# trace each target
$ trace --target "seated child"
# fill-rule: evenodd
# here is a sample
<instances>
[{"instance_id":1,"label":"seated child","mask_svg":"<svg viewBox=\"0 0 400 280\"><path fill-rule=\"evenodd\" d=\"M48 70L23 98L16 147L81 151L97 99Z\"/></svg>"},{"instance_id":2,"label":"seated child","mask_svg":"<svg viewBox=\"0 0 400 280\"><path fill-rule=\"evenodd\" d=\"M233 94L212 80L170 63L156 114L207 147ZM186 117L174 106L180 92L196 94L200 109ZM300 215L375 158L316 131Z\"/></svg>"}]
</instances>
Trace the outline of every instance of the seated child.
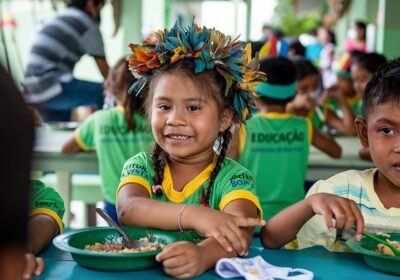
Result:
<instances>
[{"instance_id":1,"label":"seated child","mask_svg":"<svg viewBox=\"0 0 400 280\"><path fill-rule=\"evenodd\" d=\"M251 50L245 43L224 35L214 29L201 28L193 23L188 27L180 27L176 25L170 30L159 31L143 41L143 45L130 45L132 53L128 58L131 70L142 76L133 86L136 95L145 91L152 130L156 142L152 154L141 153L129 159L122 170L121 181L117 191L117 209L120 222L125 225L158 228L166 230L195 231L184 233L186 237L198 242L194 243L184 241L171 244L155 257L157 261L162 262L166 273L177 278L189 278L199 275L215 265L220 258L245 254L253 234L253 226L265 224L259 220L262 212L255 190L255 182L250 172L235 161L225 157L231 134L229 129L233 120L245 122L251 115L252 82L261 80L262 74L252 67L258 65L249 61ZM217 139L221 142L218 151L214 153L213 146Z\"/></svg>"},{"instance_id":2,"label":"seated child","mask_svg":"<svg viewBox=\"0 0 400 280\"><path fill-rule=\"evenodd\" d=\"M356 57L352 60L351 69L351 74L353 78L353 85L355 89L360 96L363 96L366 86L369 81L372 77L375 72L383 65L387 62L385 56L377 53L365 53L367 54L362 54ZM365 148L361 148L359 151L359 155L361 159L372 161L369 151L369 149Z\"/></svg>"},{"instance_id":3,"label":"seated child","mask_svg":"<svg viewBox=\"0 0 400 280\"><path fill-rule=\"evenodd\" d=\"M318 69L311 61L304 59L298 59L294 61L296 68L297 91L296 96L287 106L286 110L300 116L309 117L316 128L320 130L326 126L334 129L341 134L350 136L355 135L354 120L354 115L351 110L344 97L338 90L332 89L327 89L327 91L333 91L329 95L337 100L336 101L340 106L344 116L340 117L328 106L330 105L326 102L322 103L322 92L321 77Z\"/></svg>"},{"instance_id":4,"label":"seated child","mask_svg":"<svg viewBox=\"0 0 400 280\"><path fill-rule=\"evenodd\" d=\"M62 220L64 212L64 202L57 192L52 188L47 186L40 181L34 179L31 183L31 188L30 209L28 225L28 235L27 250L25 255L26 261L23 277L25 279L30 279L32 275L40 275L44 268L44 262L42 258L34 256L48 246L48 245L54 237L62 232L63 226Z\"/></svg>"},{"instance_id":5,"label":"seated child","mask_svg":"<svg viewBox=\"0 0 400 280\"><path fill-rule=\"evenodd\" d=\"M117 223L118 221L115 207L116 201L116 191L120 177L120 173L125 161L132 156L143 151L150 151L153 140L149 126L144 117L143 102L143 98L128 94L128 87L134 83L136 79L130 74L126 60L124 58L119 60L110 72L105 84L105 88L111 91L115 98L117 106L109 110L101 110L96 112L87 119L75 132L74 136L63 145L62 152L68 154L84 151L96 150L101 178L101 185L104 196L105 210Z\"/></svg>"},{"instance_id":6,"label":"seated child","mask_svg":"<svg viewBox=\"0 0 400 280\"><path fill-rule=\"evenodd\" d=\"M267 221L278 212L305 197L305 190L304 186L309 152L309 145L311 144L336 159L341 156L341 148L333 139L314 128L309 119L291 115L285 112L285 108L288 102L292 100L296 91L296 70L293 62L285 58L279 57L270 57L260 61L260 71L265 72L268 80L256 87L256 105L259 110L246 124L237 129L238 147L233 147L237 152L238 161L255 175L256 189L264 213L264 217ZM232 156L236 158L233 151Z\"/></svg>"},{"instance_id":7,"label":"seated child","mask_svg":"<svg viewBox=\"0 0 400 280\"><path fill-rule=\"evenodd\" d=\"M341 56L338 61L335 68L336 68L337 85L330 88L333 90L327 91L325 97L329 103L331 110L335 111L337 115L341 117L344 113L342 110L342 106L335 100L338 98L332 98L330 94L340 94L345 97L346 102L353 112L354 116L358 116L361 115L361 97L356 91L353 86L353 82L350 70L351 62L353 58L360 54L357 52L353 52L351 53L346 53Z\"/></svg>"},{"instance_id":8,"label":"seated child","mask_svg":"<svg viewBox=\"0 0 400 280\"><path fill-rule=\"evenodd\" d=\"M316 196L333 194L343 199L353 201L348 205L342 205L328 211L323 216L315 216L304 225L297 235L299 249L317 245L321 245L332 251L345 251L349 249L339 241L346 236L341 230L349 229L358 220L357 231L362 223L356 214L360 210L366 227L369 231L400 232L400 138L399 134L400 128L400 106L399 102L400 96L400 61L397 60L389 63L374 74L372 78L366 87L363 99L363 118L358 117L355 122L358 136L362 145L370 149L371 157L377 168L361 171L351 170L336 175L326 180L318 181L310 190L305 201L311 201ZM292 230L292 235L311 214L302 214L306 218L302 220ZM336 222L336 226L340 231L331 230L332 226L331 218L342 219ZM314 206L303 213L318 212ZM325 205L320 205L326 208L330 204L330 200L325 200ZM276 220L285 218L280 215ZM284 223L291 224L286 219ZM285 241L290 241L289 235ZM272 221L266 226L271 226ZM267 239L272 239L271 234ZM291 213L295 213L293 208Z\"/></svg>"},{"instance_id":9,"label":"seated child","mask_svg":"<svg viewBox=\"0 0 400 280\"><path fill-rule=\"evenodd\" d=\"M25 261L24 256L26 244L30 187L29 180L29 173L31 161L31 152L34 140L33 119L28 109L25 105L21 94L14 84L11 76L0 66L0 84L2 99L0 103L0 127L3 137L0 137L0 145L2 148L0 159L0 172L2 196L3 198L0 204L0 221L1 225L0 236L0 279L15 280L20 280L23 273Z\"/></svg>"}]
</instances>

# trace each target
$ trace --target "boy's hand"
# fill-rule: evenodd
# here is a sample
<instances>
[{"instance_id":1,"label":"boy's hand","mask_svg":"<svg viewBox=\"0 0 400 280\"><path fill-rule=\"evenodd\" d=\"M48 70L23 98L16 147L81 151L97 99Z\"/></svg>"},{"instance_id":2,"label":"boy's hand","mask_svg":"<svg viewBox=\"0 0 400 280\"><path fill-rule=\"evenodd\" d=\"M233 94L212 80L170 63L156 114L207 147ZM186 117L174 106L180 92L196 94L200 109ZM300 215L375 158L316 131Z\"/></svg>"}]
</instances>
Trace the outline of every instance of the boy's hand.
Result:
<instances>
[{"instance_id":1,"label":"boy's hand","mask_svg":"<svg viewBox=\"0 0 400 280\"><path fill-rule=\"evenodd\" d=\"M45 265L44 260L41 258L34 255L30 253L26 253L25 256L26 261L24 270L23 275L23 279L31 279L32 275L38 276L43 272Z\"/></svg>"},{"instance_id":2,"label":"boy's hand","mask_svg":"<svg viewBox=\"0 0 400 280\"><path fill-rule=\"evenodd\" d=\"M205 259L206 255L201 247L186 241L179 242L173 243L163 249L163 251L156 256L156 260L163 263L164 272L176 278L191 278L199 275L208 269Z\"/></svg>"},{"instance_id":3,"label":"boy's hand","mask_svg":"<svg viewBox=\"0 0 400 280\"><path fill-rule=\"evenodd\" d=\"M251 218L233 215L205 207L191 207L189 206L183 214L182 219L182 225L188 225L198 233L205 237L212 237L217 240L220 245L229 253L234 250L238 255L243 255L247 254L248 248L247 242L240 228L241 227L247 227L264 226L266 222L257 218Z\"/></svg>"},{"instance_id":4,"label":"boy's hand","mask_svg":"<svg viewBox=\"0 0 400 280\"><path fill-rule=\"evenodd\" d=\"M353 225L356 225L356 238L360 238L364 230L364 222L363 217L359 209L356 205L354 201L331 194L323 193L317 193L319 194L314 194L308 197L309 205L314 213L322 215L325 221L326 226L331 231L334 227L332 219L336 219L335 228L340 229L351 230Z\"/></svg>"}]
</instances>

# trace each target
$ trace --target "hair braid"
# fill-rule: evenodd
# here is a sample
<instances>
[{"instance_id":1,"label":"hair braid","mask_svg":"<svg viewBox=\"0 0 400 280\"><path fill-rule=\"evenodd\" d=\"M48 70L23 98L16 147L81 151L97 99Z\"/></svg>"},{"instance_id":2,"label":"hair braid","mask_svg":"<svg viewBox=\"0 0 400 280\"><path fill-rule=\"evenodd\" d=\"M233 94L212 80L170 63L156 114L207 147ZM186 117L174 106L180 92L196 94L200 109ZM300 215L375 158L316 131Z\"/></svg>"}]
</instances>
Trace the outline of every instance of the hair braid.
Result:
<instances>
[{"instance_id":1,"label":"hair braid","mask_svg":"<svg viewBox=\"0 0 400 280\"><path fill-rule=\"evenodd\" d=\"M212 172L210 177L206 192L203 188L202 194L203 202L207 204L209 203L209 201L211 194L212 188L215 180L221 168L223 162L226 156L227 149L232 136L230 130L228 129L221 133L220 134L220 139L223 143L218 147L219 153L218 158L215 166Z\"/></svg>"},{"instance_id":2,"label":"hair braid","mask_svg":"<svg viewBox=\"0 0 400 280\"><path fill-rule=\"evenodd\" d=\"M153 148L153 152L152 156L153 158L154 174L153 178L154 182L154 185L161 185L163 180L164 174L164 169L167 162L168 156L168 155L156 142ZM156 189L156 195L161 197L163 193L161 189Z\"/></svg>"}]
</instances>

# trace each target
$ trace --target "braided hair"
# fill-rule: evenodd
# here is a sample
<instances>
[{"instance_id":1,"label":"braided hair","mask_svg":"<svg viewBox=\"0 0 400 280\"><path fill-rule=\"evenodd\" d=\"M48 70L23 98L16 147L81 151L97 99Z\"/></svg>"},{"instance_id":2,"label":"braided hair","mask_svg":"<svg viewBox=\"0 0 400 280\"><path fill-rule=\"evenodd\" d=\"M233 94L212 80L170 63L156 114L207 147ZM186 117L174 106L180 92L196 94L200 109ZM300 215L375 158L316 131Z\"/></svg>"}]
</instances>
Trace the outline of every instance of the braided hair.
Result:
<instances>
[{"instance_id":1,"label":"braided hair","mask_svg":"<svg viewBox=\"0 0 400 280\"><path fill-rule=\"evenodd\" d=\"M225 86L225 80L215 71L204 71L198 74L194 74L193 70L195 66L192 60L188 59L183 59L173 64L167 64L152 75L149 87L149 94L146 94L147 97L146 102L147 113L150 119L151 112L153 93L158 80L163 75L173 73L179 73L180 77L188 79L196 85L205 88L209 93L211 98L216 101L219 112L222 112L230 107L233 101L229 99L224 99L222 93ZM202 190L202 200L203 204L208 205L212 190L213 185L224 161L231 136L229 129L219 133L219 147L217 151L218 157L214 168L211 174L207 188ZM164 168L168 161L168 153L161 148L161 147L155 142L152 153L154 172L153 180L155 185L161 185L164 178ZM161 189L157 188L155 192L157 196L162 196L163 194Z\"/></svg>"}]
</instances>

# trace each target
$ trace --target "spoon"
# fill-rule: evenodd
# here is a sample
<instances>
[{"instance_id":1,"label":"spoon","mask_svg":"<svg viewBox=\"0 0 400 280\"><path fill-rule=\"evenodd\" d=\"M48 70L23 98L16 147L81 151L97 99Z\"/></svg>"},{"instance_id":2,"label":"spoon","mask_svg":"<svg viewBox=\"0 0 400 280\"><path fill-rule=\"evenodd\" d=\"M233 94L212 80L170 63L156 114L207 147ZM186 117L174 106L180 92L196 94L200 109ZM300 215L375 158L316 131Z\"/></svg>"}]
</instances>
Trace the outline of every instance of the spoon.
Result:
<instances>
[{"instance_id":1,"label":"spoon","mask_svg":"<svg viewBox=\"0 0 400 280\"><path fill-rule=\"evenodd\" d=\"M390 243L383 239L382 239L376 235L368 232L364 232L361 234L366 237L373 240L383 244L387 246L396 256L400 256L400 251L397 249ZM353 225L353 229L355 230L355 228Z\"/></svg>"},{"instance_id":2,"label":"spoon","mask_svg":"<svg viewBox=\"0 0 400 280\"><path fill-rule=\"evenodd\" d=\"M124 231L122 227L117 224L105 211L104 209L100 208L96 208L96 212L111 226L115 229L122 235L123 239L122 243L124 247L132 249L134 249L142 247L146 247L150 244L148 242L141 240L134 240Z\"/></svg>"}]
</instances>

